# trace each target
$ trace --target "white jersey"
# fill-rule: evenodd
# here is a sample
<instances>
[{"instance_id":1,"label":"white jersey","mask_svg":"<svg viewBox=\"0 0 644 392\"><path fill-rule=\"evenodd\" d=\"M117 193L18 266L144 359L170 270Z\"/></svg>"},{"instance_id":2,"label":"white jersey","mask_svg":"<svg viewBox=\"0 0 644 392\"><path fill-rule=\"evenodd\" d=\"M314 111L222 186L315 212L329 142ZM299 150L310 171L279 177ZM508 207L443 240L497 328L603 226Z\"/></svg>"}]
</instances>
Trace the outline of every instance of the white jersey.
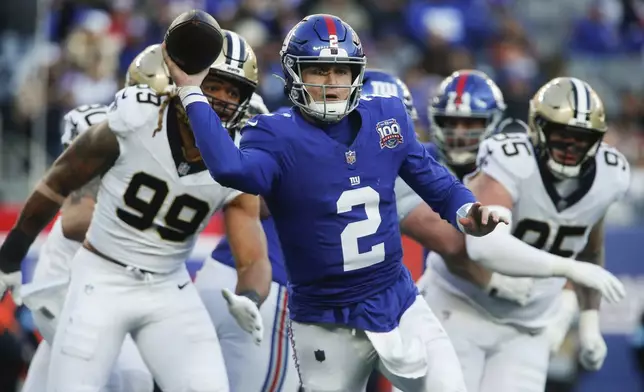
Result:
<instances>
[{"instance_id":1,"label":"white jersey","mask_svg":"<svg viewBox=\"0 0 644 392\"><path fill-rule=\"evenodd\" d=\"M34 281L45 279L52 276L59 277L69 276L69 263L81 245L81 243L67 238L63 235L61 218L59 216L54 223L40 252L41 256L34 272ZM84 132L92 126L106 120L107 107L103 105L84 105L76 108L67 113L63 118L61 138L61 144L65 147L69 146L78 135Z\"/></svg>"},{"instance_id":2,"label":"white jersey","mask_svg":"<svg viewBox=\"0 0 644 392\"><path fill-rule=\"evenodd\" d=\"M198 234L204 229L213 213L242 193L220 185L212 179L203 162L189 163L184 158L175 106L169 104L160 115L160 108L166 98L157 96L154 91L144 86L139 85L125 88L118 93L108 113L108 124L119 141L120 155L111 169L103 176L93 217L87 236L88 241L102 254L119 262L152 272L167 273L174 271L184 263L194 246ZM161 114L164 121L159 132L155 132Z\"/></svg>"},{"instance_id":3,"label":"white jersey","mask_svg":"<svg viewBox=\"0 0 644 392\"><path fill-rule=\"evenodd\" d=\"M581 178L562 181L555 186L551 181L544 181L529 137L524 134L500 134L484 141L480 146L477 161L480 170L500 183L505 187L513 199L512 218L512 231L514 236L539 249L564 257L575 258L586 246L591 229L603 218L611 204L622 198L629 186L630 174L628 163L621 153L606 144L601 145L595 157L595 172ZM558 305L556 299L566 281L562 278L536 279L530 302L523 307L505 300L491 297L474 285L449 273L439 255L430 255L428 261L448 290L466 299L498 321L533 328L543 328Z\"/></svg>"}]
</instances>

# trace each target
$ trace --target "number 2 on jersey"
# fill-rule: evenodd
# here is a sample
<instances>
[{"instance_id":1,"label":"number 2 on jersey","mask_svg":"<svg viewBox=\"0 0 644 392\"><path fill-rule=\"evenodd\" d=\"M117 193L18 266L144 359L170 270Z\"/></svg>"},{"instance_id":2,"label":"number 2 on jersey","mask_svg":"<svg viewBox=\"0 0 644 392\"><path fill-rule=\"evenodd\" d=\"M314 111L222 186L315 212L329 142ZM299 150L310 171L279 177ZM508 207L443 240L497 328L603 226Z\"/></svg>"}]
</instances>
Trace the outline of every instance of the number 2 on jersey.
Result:
<instances>
[{"instance_id":1,"label":"number 2 on jersey","mask_svg":"<svg viewBox=\"0 0 644 392\"><path fill-rule=\"evenodd\" d=\"M385 250L384 243L379 243L373 246L369 251L362 253L359 252L358 240L362 238L376 233L381 222L381 217L379 207L380 197L377 191L370 187L364 187L345 191L341 194L336 203L338 214L347 213L357 206L364 205L365 211L367 218L359 221L349 223L341 233L341 244L344 263L344 271L351 271L367 267L384 261L385 257Z\"/></svg>"},{"instance_id":2,"label":"number 2 on jersey","mask_svg":"<svg viewBox=\"0 0 644 392\"><path fill-rule=\"evenodd\" d=\"M142 231L154 227L162 239L179 243L186 240L190 236L196 233L199 227L210 211L210 206L206 202L185 194L176 197L170 206L164 218L166 226L155 225L154 221L162 206L169 192L168 185L164 181L143 172L138 172L132 178L123 196L124 203L139 214L133 214L118 207L116 212L118 217L128 225ZM181 218L185 208L193 211L190 219L186 220ZM143 188L147 188L151 193L150 197L143 198L139 195Z\"/></svg>"}]
</instances>

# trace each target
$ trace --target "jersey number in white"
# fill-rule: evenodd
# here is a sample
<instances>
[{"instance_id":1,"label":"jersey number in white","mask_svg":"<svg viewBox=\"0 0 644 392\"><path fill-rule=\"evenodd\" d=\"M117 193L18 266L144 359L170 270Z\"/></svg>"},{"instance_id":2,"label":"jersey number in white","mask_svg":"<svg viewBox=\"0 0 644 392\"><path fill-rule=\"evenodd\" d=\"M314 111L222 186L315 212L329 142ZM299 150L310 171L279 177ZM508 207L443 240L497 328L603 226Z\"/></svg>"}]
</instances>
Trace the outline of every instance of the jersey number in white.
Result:
<instances>
[{"instance_id":1,"label":"jersey number in white","mask_svg":"<svg viewBox=\"0 0 644 392\"><path fill-rule=\"evenodd\" d=\"M385 250L384 243L380 243L373 246L369 251L362 253L359 252L358 241L359 239L376 233L381 222L381 218L379 208L380 197L377 191L370 187L365 187L348 190L343 192L337 201L337 214L347 213L357 206L364 205L365 211L367 218L360 221L349 223L341 233L341 243L344 262L344 271L351 271L367 267L384 261L385 257Z\"/></svg>"},{"instance_id":2,"label":"jersey number in white","mask_svg":"<svg viewBox=\"0 0 644 392\"><path fill-rule=\"evenodd\" d=\"M519 239L538 249L545 250L550 253L563 257L569 257L574 256L575 252L571 250L562 249L563 242L570 237L579 237L584 235L586 231L586 227L576 226L560 226L553 242L549 249L545 249L546 244L550 236L551 228L549 224L545 222L528 219L524 219L518 223L513 235ZM529 231L537 235L537 239L531 242L523 240Z\"/></svg>"},{"instance_id":3,"label":"jersey number in white","mask_svg":"<svg viewBox=\"0 0 644 392\"><path fill-rule=\"evenodd\" d=\"M154 221L170 191L166 182L143 172L138 172L132 178L123 196L124 203L139 214L133 214L119 207L116 212L118 217L128 225L142 231L154 227L161 237L165 240L176 242L182 242L195 233L210 211L210 206L206 202L185 194L176 197L170 206L164 218L166 226L155 225ZM143 187L152 191L152 195L148 198L140 198L139 193ZM182 213L185 208L192 210L193 214L189 220L181 219Z\"/></svg>"}]
</instances>

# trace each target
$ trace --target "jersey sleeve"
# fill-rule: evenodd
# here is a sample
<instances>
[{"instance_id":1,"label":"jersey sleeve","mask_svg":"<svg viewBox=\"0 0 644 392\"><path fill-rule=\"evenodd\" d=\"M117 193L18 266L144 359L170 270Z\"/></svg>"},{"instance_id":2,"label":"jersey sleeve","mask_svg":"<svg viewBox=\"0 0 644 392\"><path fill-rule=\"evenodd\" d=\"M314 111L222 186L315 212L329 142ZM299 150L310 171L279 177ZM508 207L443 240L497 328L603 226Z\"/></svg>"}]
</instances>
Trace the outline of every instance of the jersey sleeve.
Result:
<instances>
[{"instance_id":1,"label":"jersey sleeve","mask_svg":"<svg viewBox=\"0 0 644 392\"><path fill-rule=\"evenodd\" d=\"M513 133L511 134L498 134L483 141L479 148L477 159L477 165L478 171L482 172L489 176L504 186L515 203L519 198L520 182L529 176L536 167L534 157L534 151L528 135L520 133Z\"/></svg>"},{"instance_id":2,"label":"jersey sleeve","mask_svg":"<svg viewBox=\"0 0 644 392\"><path fill-rule=\"evenodd\" d=\"M63 119L61 140L61 144L65 147L69 146L78 135L84 132L92 126L98 124L106 119L107 107L103 105L94 104L96 105L82 105L66 113Z\"/></svg>"},{"instance_id":3,"label":"jersey sleeve","mask_svg":"<svg viewBox=\"0 0 644 392\"><path fill-rule=\"evenodd\" d=\"M606 144L602 143L598 152L597 163L606 166L606 173L614 185L606 187L609 190L614 192L614 201L617 202L624 198L630 188L631 174L629 162L625 156L615 148Z\"/></svg>"},{"instance_id":4,"label":"jersey sleeve","mask_svg":"<svg viewBox=\"0 0 644 392\"><path fill-rule=\"evenodd\" d=\"M260 150L264 156L270 157L271 166L276 166L271 169L273 179L276 179L281 170L289 166L290 159L289 158L290 145L286 135L278 133L275 129L280 119L289 114L269 114L259 115L248 121L246 125L241 131L242 136L239 145L240 151L251 153L254 151L259 155Z\"/></svg>"},{"instance_id":5,"label":"jersey sleeve","mask_svg":"<svg viewBox=\"0 0 644 392\"><path fill-rule=\"evenodd\" d=\"M251 119L242 130L242 139L238 149L234 142L203 94L199 87L187 87L179 89L179 95L186 110L197 145L212 177L222 185L240 190L246 193L266 195L271 192L274 181L280 173L279 154L282 144L278 132L273 131L273 126L261 116Z\"/></svg>"},{"instance_id":6,"label":"jersey sleeve","mask_svg":"<svg viewBox=\"0 0 644 392\"><path fill-rule=\"evenodd\" d=\"M224 188L224 189L226 193L224 199L223 206L227 205L240 195L244 193L240 191L235 189L229 188Z\"/></svg>"},{"instance_id":7,"label":"jersey sleeve","mask_svg":"<svg viewBox=\"0 0 644 392\"><path fill-rule=\"evenodd\" d=\"M111 130L116 134L120 136L124 136L131 132L135 132L144 128L150 128L151 124L157 125L160 114L161 105L164 98L159 96L151 89L144 85L137 85L135 86L127 87L116 93L115 98L109 108L107 115L108 124ZM146 130L151 132L155 129L148 129Z\"/></svg>"}]
</instances>

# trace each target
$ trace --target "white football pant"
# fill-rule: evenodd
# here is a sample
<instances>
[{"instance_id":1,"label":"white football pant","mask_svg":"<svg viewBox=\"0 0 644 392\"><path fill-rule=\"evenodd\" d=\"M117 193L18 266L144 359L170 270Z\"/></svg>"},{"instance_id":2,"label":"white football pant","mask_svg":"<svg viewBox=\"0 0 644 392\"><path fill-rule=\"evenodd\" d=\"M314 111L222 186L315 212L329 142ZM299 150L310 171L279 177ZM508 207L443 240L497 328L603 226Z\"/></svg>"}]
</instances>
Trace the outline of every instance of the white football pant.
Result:
<instances>
[{"instance_id":1,"label":"white football pant","mask_svg":"<svg viewBox=\"0 0 644 392\"><path fill-rule=\"evenodd\" d=\"M150 274L132 271L104 259L81 247L72 262L71 282L54 340L49 373L50 384L46 392L97 392L108 381L110 372L127 334L130 333L146 365L161 388L165 392L213 392L228 391L228 381L216 333L184 265L171 274Z\"/></svg>"},{"instance_id":2,"label":"white football pant","mask_svg":"<svg viewBox=\"0 0 644 392\"><path fill-rule=\"evenodd\" d=\"M226 302L222 296L221 290L226 287L234 292L237 282L237 274L235 269L209 258L197 274L195 281L195 285L209 313L218 335L227 369L231 392L298 392L299 380L295 367L288 337L287 288L273 282L268 296L260 309L264 326L264 338L260 346L255 345L250 334L241 329L228 310Z\"/></svg>"},{"instance_id":3,"label":"white football pant","mask_svg":"<svg viewBox=\"0 0 644 392\"><path fill-rule=\"evenodd\" d=\"M51 360L51 346L68 289L69 283L69 271L65 268L60 268L62 260L55 260L55 256L45 252L40 254L33 280L25 287L23 299L32 311L34 322L43 338L38 347L30 364L23 387L21 392L42 392L47 390L48 380L48 371ZM101 390L103 392L151 392L153 388L153 379L131 338L127 335L108 380ZM65 265L71 260L66 260Z\"/></svg>"},{"instance_id":4,"label":"white football pant","mask_svg":"<svg viewBox=\"0 0 644 392\"><path fill-rule=\"evenodd\" d=\"M292 343L294 348L296 365L306 392L329 392L364 391L371 372L376 368L396 387L405 392L465 392L466 390L457 356L444 330L421 296L418 296L410 308L406 310L401 319L396 336L405 346L414 345L426 360L427 366L424 376L413 378L399 376L392 373L376 351L372 334L368 335L364 332L341 326L291 322ZM393 345L384 345L386 350Z\"/></svg>"},{"instance_id":5,"label":"white football pant","mask_svg":"<svg viewBox=\"0 0 644 392\"><path fill-rule=\"evenodd\" d=\"M497 323L462 299L447 291L430 278L422 289L426 299L432 309L439 317L453 344L462 365L468 392L544 392L549 360L549 347L547 339L544 334L532 334L519 330L513 326Z\"/></svg>"}]
</instances>

